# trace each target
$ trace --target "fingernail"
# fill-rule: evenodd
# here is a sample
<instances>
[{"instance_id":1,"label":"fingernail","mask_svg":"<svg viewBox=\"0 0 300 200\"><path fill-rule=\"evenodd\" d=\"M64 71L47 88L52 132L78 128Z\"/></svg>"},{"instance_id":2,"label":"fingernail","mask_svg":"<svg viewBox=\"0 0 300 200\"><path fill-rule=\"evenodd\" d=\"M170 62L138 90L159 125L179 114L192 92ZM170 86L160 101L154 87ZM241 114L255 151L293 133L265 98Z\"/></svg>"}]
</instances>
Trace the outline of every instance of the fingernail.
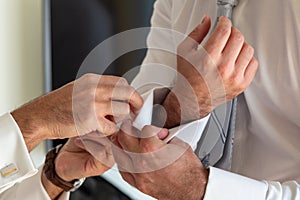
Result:
<instances>
[{"instance_id":1,"label":"fingernail","mask_svg":"<svg viewBox=\"0 0 300 200\"><path fill-rule=\"evenodd\" d=\"M223 22L221 23L225 22L229 23L231 26L231 20L230 20L225 16L221 16L219 19L219 23Z\"/></svg>"},{"instance_id":2,"label":"fingernail","mask_svg":"<svg viewBox=\"0 0 300 200\"><path fill-rule=\"evenodd\" d=\"M168 134L169 136L169 131L166 129L161 129L158 133L157 135L159 139L164 140L166 137L167 139Z\"/></svg>"}]
</instances>

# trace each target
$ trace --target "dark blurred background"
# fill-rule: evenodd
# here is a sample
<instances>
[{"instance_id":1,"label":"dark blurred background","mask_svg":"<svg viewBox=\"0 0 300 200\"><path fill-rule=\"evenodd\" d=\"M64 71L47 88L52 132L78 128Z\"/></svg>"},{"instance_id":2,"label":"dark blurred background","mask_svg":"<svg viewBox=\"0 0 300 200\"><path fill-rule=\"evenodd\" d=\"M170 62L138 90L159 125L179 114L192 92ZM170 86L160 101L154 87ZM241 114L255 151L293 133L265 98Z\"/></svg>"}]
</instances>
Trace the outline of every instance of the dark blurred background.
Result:
<instances>
[{"instance_id":1,"label":"dark blurred background","mask_svg":"<svg viewBox=\"0 0 300 200\"><path fill-rule=\"evenodd\" d=\"M49 29L45 28L45 36L49 35L45 46L46 58L46 65L50 69L46 70L46 84L50 90L56 89L76 78L78 70L88 53L104 40L120 32L135 28L150 26L150 18L152 14L154 0L45 0L45 12L48 16L45 17ZM71 195L71 200L92 200L96 199L115 200L126 200L130 198L100 177L94 177L86 180L82 187ZM107 67L104 74L115 75L121 76L130 69L141 64L147 50L143 49L130 52L120 57ZM108 49L108 54L112 52L118 48L118 43ZM66 141L61 140L51 142L50 146L55 146ZM146 35L144 39L146 44Z\"/></svg>"},{"instance_id":2,"label":"dark blurred background","mask_svg":"<svg viewBox=\"0 0 300 200\"><path fill-rule=\"evenodd\" d=\"M52 52L52 89L55 89L75 79L76 75L81 64L88 53L104 40L120 32L135 28L150 26L150 18L152 14L153 4L155 0L51 0L51 27L52 33L51 38ZM122 75L132 67L140 64L145 54L145 50L139 50L127 54L121 57L112 64L105 73L115 75ZM117 44L111 49L118 48Z\"/></svg>"}]
</instances>

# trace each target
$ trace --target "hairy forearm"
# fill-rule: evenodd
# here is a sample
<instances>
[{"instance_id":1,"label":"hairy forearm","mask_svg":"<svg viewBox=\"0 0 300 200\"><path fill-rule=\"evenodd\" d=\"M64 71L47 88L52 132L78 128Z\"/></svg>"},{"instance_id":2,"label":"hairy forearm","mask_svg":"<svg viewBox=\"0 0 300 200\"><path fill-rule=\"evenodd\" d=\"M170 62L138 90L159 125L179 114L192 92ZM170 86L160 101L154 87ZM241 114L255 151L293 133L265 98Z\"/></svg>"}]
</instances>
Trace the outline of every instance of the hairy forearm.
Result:
<instances>
[{"instance_id":1,"label":"hairy forearm","mask_svg":"<svg viewBox=\"0 0 300 200\"><path fill-rule=\"evenodd\" d=\"M165 127L168 128L176 127L176 126L180 125L181 117L181 113L180 104L176 96L173 92L170 92L163 103L163 106L165 110L167 116L166 119Z\"/></svg>"},{"instance_id":2,"label":"hairy forearm","mask_svg":"<svg viewBox=\"0 0 300 200\"><path fill-rule=\"evenodd\" d=\"M46 132L45 131L42 124L39 120L40 120L38 116L35 113L34 108L33 108L28 105L26 105L12 112L11 113L11 114L18 125L20 129L26 144L27 148L29 152L37 145L46 138L44 134L42 134Z\"/></svg>"}]
</instances>

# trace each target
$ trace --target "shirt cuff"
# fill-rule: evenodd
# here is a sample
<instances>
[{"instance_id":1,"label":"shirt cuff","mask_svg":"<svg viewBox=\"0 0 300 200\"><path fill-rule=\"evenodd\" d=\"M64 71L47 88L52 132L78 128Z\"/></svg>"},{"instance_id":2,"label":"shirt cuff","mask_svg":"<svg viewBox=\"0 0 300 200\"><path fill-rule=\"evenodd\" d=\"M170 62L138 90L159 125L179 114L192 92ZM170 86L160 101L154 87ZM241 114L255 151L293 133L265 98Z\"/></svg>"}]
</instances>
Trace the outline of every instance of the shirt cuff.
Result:
<instances>
[{"instance_id":1,"label":"shirt cuff","mask_svg":"<svg viewBox=\"0 0 300 200\"><path fill-rule=\"evenodd\" d=\"M248 200L265 200L268 187L266 183L252 179L232 173L212 167L210 167L209 179L208 182L205 195L204 200L213 200L217 199L228 200L241 200L239 199Z\"/></svg>"},{"instance_id":2,"label":"shirt cuff","mask_svg":"<svg viewBox=\"0 0 300 200\"><path fill-rule=\"evenodd\" d=\"M0 164L0 168L1 172L0 177L0 192L5 190L10 187L16 183L21 181L37 173L37 169L35 168L30 156L22 134L17 124L11 115L8 113L0 117L0 149L1 153Z\"/></svg>"},{"instance_id":3,"label":"shirt cuff","mask_svg":"<svg viewBox=\"0 0 300 200\"><path fill-rule=\"evenodd\" d=\"M38 173L22 182L15 185L11 188L3 193L1 196L0 194L1 200L19 199L26 200L40 199L38 200L51 200L42 183L41 180L42 167L40 167ZM63 192L58 199L59 200L68 200L69 198L69 193Z\"/></svg>"}]
</instances>

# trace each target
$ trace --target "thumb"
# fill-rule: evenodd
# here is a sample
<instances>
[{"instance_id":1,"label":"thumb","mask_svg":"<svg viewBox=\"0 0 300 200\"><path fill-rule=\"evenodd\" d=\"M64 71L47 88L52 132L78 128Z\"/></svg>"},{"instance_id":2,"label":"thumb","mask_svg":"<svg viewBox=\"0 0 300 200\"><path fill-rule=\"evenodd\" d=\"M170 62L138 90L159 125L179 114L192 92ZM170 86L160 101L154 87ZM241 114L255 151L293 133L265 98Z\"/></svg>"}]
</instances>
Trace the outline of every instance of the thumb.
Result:
<instances>
[{"instance_id":1,"label":"thumb","mask_svg":"<svg viewBox=\"0 0 300 200\"><path fill-rule=\"evenodd\" d=\"M158 150L165 146L166 145L162 140L161 138L164 138L168 136L168 130L152 126L146 126L144 127L143 127L141 135L142 136L140 140L140 145L143 153L153 152Z\"/></svg>"},{"instance_id":2,"label":"thumb","mask_svg":"<svg viewBox=\"0 0 300 200\"><path fill-rule=\"evenodd\" d=\"M186 48L191 49L196 49L198 48L198 44L199 46L203 40L208 33L210 29L211 25L211 21L209 16L205 14L201 22L188 36L183 42L182 45L186 50Z\"/></svg>"}]
</instances>

